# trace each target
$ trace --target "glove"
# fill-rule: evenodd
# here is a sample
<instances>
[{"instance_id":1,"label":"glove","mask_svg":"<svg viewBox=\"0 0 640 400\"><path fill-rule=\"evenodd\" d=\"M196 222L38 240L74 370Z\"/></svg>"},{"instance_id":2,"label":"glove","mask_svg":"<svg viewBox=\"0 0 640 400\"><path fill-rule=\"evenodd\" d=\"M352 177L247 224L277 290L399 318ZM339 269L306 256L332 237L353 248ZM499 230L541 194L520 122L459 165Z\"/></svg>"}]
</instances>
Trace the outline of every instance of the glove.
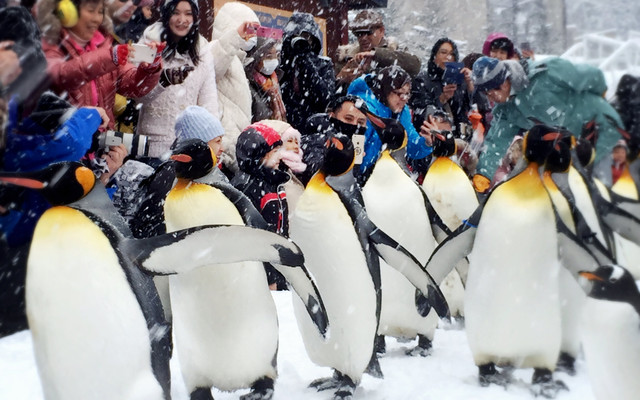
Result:
<instances>
[{"instance_id":1,"label":"glove","mask_svg":"<svg viewBox=\"0 0 640 400\"><path fill-rule=\"evenodd\" d=\"M113 61L116 66L121 66L126 64L128 59L129 51L128 44L120 44L113 47L112 53L112 57Z\"/></svg>"},{"instance_id":2,"label":"glove","mask_svg":"<svg viewBox=\"0 0 640 400\"><path fill-rule=\"evenodd\" d=\"M168 68L164 69L161 75L160 80L160 84L165 87L172 85L180 84L184 82L190 72L194 70L194 66L182 66L180 67Z\"/></svg>"}]
</instances>

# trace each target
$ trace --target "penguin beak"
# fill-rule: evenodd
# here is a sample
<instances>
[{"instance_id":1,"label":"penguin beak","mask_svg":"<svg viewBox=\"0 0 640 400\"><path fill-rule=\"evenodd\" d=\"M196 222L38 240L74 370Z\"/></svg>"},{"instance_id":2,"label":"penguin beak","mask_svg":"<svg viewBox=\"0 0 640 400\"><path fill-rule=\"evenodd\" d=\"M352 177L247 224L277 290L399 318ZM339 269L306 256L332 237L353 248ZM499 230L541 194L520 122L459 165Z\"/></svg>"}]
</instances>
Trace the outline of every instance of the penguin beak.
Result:
<instances>
[{"instance_id":1,"label":"penguin beak","mask_svg":"<svg viewBox=\"0 0 640 400\"><path fill-rule=\"evenodd\" d=\"M176 155L171 155L170 158L175 161L184 163L188 163L193 161L193 159L191 156L184 154L174 154Z\"/></svg>"},{"instance_id":2,"label":"penguin beak","mask_svg":"<svg viewBox=\"0 0 640 400\"><path fill-rule=\"evenodd\" d=\"M597 275L590 272L585 271L581 271L580 273L579 271L579 275L585 278L590 281L604 281L604 279L603 279Z\"/></svg>"}]
</instances>

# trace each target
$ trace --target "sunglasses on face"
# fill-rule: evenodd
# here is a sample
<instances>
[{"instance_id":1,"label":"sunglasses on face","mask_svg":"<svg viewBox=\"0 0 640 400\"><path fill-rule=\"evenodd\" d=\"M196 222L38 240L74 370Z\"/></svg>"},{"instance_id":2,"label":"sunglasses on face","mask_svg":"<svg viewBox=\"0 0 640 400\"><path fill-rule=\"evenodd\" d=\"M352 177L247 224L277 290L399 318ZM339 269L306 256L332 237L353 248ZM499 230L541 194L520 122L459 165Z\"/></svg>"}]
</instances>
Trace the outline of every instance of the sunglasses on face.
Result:
<instances>
[{"instance_id":1,"label":"sunglasses on face","mask_svg":"<svg viewBox=\"0 0 640 400\"><path fill-rule=\"evenodd\" d=\"M358 31L354 32L354 35L357 37L361 37L368 36L373 34L373 32L372 30L369 30L365 31Z\"/></svg>"}]
</instances>

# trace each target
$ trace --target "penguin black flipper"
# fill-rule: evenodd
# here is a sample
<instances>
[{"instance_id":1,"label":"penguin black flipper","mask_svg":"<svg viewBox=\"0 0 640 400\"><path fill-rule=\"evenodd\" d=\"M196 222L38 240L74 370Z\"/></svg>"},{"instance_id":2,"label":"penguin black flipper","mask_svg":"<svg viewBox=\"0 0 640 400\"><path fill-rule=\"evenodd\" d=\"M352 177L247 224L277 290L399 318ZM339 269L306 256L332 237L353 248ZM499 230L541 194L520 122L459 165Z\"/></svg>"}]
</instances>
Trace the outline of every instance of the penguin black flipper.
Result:
<instances>
[{"instance_id":1,"label":"penguin black flipper","mask_svg":"<svg viewBox=\"0 0 640 400\"><path fill-rule=\"evenodd\" d=\"M274 263L270 263L276 270L281 273L305 305L307 311L309 316L316 326L321 335L326 339L329 329L329 322L326 310L314 279L303 265L293 267Z\"/></svg>"},{"instance_id":2,"label":"penguin black flipper","mask_svg":"<svg viewBox=\"0 0 640 400\"><path fill-rule=\"evenodd\" d=\"M263 230L244 226L230 225L206 225L185 229L149 238L124 240L120 249L142 269L154 275L167 275L185 272L210 264L223 264L247 261L260 261L298 267L302 266L304 262L303 254L296 244L277 234Z\"/></svg>"},{"instance_id":3,"label":"penguin black flipper","mask_svg":"<svg viewBox=\"0 0 640 400\"><path fill-rule=\"evenodd\" d=\"M604 202L599 209L601 215L604 223L611 229L622 236L624 238L640 245L640 220L635 216L624 209L613 203L609 203L605 206Z\"/></svg>"},{"instance_id":4,"label":"penguin black flipper","mask_svg":"<svg viewBox=\"0 0 640 400\"><path fill-rule=\"evenodd\" d=\"M563 267L565 268L577 279L580 271L594 271L599 267L599 263L594 255L582 242L576 235L572 233L566 225L562 222L554 209L556 216L556 223L558 239L558 257Z\"/></svg>"},{"instance_id":5,"label":"penguin black flipper","mask_svg":"<svg viewBox=\"0 0 640 400\"><path fill-rule=\"evenodd\" d=\"M435 249L426 265L426 269L431 275L436 283L441 283L454 267L464 259L472 250L479 221L483 210L483 206L479 205L475 212L455 230Z\"/></svg>"},{"instance_id":6,"label":"penguin black flipper","mask_svg":"<svg viewBox=\"0 0 640 400\"><path fill-rule=\"evenodd\" d=\"M640 220L640 201L634 200L620 195L616 193L610 191L611 201L614 205L623 210L627 212Z\"/></svg>"},{"instance_id":7,"label":"penguin black flipper","mask_svg":"<svg viewBox=\"0 0 640 400\"><path fill-rule=\"evenodd\" d=\"M433 207L426 194L422 187L418 187L423 198L429 219L430 224L433 235L437 242L439 244L447 238L452 232L444 223Z\"/></svg>"}]
</instances>

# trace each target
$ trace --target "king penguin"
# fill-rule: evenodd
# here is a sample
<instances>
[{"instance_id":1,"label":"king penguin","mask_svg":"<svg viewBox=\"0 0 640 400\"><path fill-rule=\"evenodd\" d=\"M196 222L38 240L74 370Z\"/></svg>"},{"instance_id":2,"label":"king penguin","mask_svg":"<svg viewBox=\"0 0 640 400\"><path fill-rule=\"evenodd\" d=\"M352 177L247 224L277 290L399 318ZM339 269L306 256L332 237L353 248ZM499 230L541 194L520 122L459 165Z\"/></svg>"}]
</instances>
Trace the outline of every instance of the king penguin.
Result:
<instances>
[{"instance_id":1,"label":"king penguin","mask_svg":"<svg viewBox=\"0 0 640 400\"><path fill-rule=\"evenodd\" d=\"M378 301L375 271L370 271L365 251L374 251L393 267L402 269L408 280L424 294L439 315L449 315L446 303L436 284L410 253L378 228L369 220L358 196L359 191L348 196L336 192L325 180L327 176L339 176L351 170L354 158L353 143L344 135L337 133L326 141L327 152L323 165L310 180L291 219L290 231L292 239L298 244L305 254L306 265L314 276L324 300L332 328L328 340L324 340L314 329L300 302L294 298L294 310L307 353L315 364L334 368L334 377L315 380L311 385L319 390L336 389L333 399L351 399L362 375L372 359L375 337L378 326ZM365 238L366 243L361 243L361 237ZM427 307L423 315L429 312Z\"/></svg>"},{"instance_id":2,"label":"king penguin","mask_svg":"<svg viewBox=\"0 0 640 400\"><path fill-rule=\"evenodd\" d=\"M52 165L40 171L28 173L0 173L0 181L39 190L53 206L44 213L36 225L28 259L26 286L27 315L33 338L35 356L45 398L49 400L75 400L97 398L108 400L170 399L170 340L169 331L158 295L152 280L152 275L181 273L219 260L240 261L246 256L227 253L227 246L252 229L233 227L201 227L146 239L133 239L124 221L116 211L104 189L90 170L79 163L66 162ZM302 263L302 256L296 247L283 240L274 249L276 256L265 257L264 261L275 262L281 259L280 252ZM261 246L272 244L275 235L269 233L261 238ZM194 255L193 249L211 243L210 251Z\"/></svg>"},{"instance_id":3,"label":"king penguin","mask_svg":"<svg viewBox=\"0 0 640 400\"><path fill-rule=\"evenodd\" d=\"M260 262L248 262L220 265L215 268L202 268L170 277L170 290L175 340L185 384L192 400L212 399L211 386L224 391L231 391L251 387L251 392L240 399L270 399L273 395L274 381L277 375L278 325L276 309L268 285L264 267ZM167 196L164 208L167 232L205 224L223 224L236 225L255 224L261 217L245 196L232 188L221 189L210 182L217 162L216 157L206 143L198 139L191 139L178 144L171 157L176 163L177 183ZM321 335L327 334L327 322L323 304L313 281L303 265L293 264L294 268L275 265L296 291L314 323L314 329ZM243 253L246 248L255 246L250 235L232 245L230 251ZM227 196L234 196L234 202ZM286 264L285 259L278 264Z\"/></svg>"},{"instance_id":4,"label":"king penguin","mask_svg":"<svg viewBox=\"0 0 640 400\"><path fill-rule=\"evenodd\" d=\"M424 266L435 247L435 239L431 224L440 224L434 230L444 230L446 234L450 233L433 211L419 186L409 177L390 153L396 153L406 146L406 131L397 121L368 114L369 119L375 127L384 147L382 153L362 190L362 195L367 213L372 222L408 250ZM406 354L426 356L432 352L432 344L439 319L434 309L425 318L416 311L415 288L402 273L391 267L382 260L380 266L382 289L382 300L378 335L383 335L378 340L383 341L385 336L408 339L412 339L418 336L418 344L415 348L407 350ZM377 347L383 343L378 342Z\"/></svg>"},{"instance_id":5,"label":"king penguin","mask_svg":"<svg viewBox=\"0 0 640 400\"><path fill-rule=\"evenodd\" d=\"M584 259L593 267L595 260L580 244L578 239L567 230L559 231L552 202L544 186L538 169L543 164L561 135L549 127L536 125L526 134L524 141L525 169L492 189L483 207L478 208L465 224L439 245L426 267L436 280L452 268L451 261L456 261L468 254L470 263L465 296L465 316L467 335L473 358L479 369L479 382L483 387L493 383L506 385L511 381L507 371L498 372L496 366L524 368L534 367L531 390L535 394L553 398L559 390L567 389L563 382L554 380L552 373L556 365L561 345L561 317L559 299L559 270L562 263L569 263L571 258ZM575 262L567 266L576 275ZM575 250L585 250L585 257Z\"/></svg>"},{"instance_id":6,"label":"king penguin","mask_svg":"<svg viewBox=\"0 0 640 400\"><path fill-rule=\"evenodd\" d=\"M433 133L433 154L435 158L428 170L421 186L437 214L451 231L456 229L473 214L479 205L477 195L469 179L463 169L449 158L457 153L455 140L451 134ZM464 285L468 271L468 260L464 259L447 276L440 284L442 290L448 302L452 315L460 318L464 317Z\"/></svg>"},{"instance_id":7,"label":"king penguin","mask_svg":"<svg viewBox=\"0 0 640 400\"><path fill-rule=\"evenodd\" d=\"M640 357L640 293L636 282L631 274L625 269L619 266L606 265L592 272L583 272L579 274L592 284L584 310L582 332L584 355L592 388L598 400L612 399L629 400L638 398L640 391L640 365L638 361Z\"/></svg>"}]
</instances>

